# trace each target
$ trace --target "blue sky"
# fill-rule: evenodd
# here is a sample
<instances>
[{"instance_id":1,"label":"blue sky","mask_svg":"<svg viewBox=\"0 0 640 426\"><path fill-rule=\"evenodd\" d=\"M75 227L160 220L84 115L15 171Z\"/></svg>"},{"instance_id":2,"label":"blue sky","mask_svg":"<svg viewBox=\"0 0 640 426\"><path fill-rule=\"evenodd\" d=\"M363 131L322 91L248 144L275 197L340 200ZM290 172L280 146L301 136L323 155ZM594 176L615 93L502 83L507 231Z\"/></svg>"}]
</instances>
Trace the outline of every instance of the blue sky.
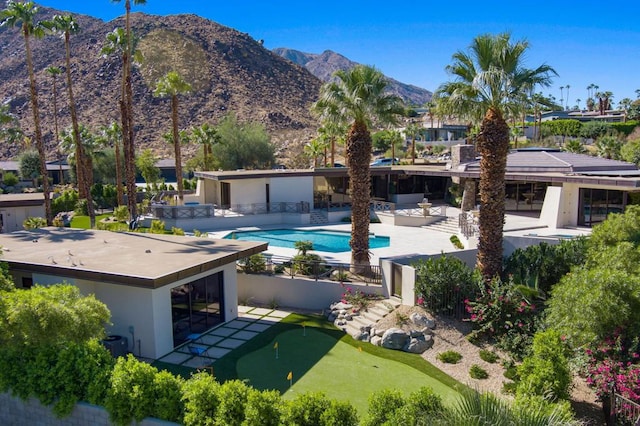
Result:
<instances>
[{"instance_id":1,"label":"blue sky","mask_svg":"<svg viewBox=\"0 0 640 426\"><path fill-rule=\"evenodd\" d=\"M560 86L570 86L568 98L565 89L561 96L573 106L579 98L583 107L587 94L586 87L593 82L602 91L612 91L614 103L626 97L636 99L635 89L640 89L640 2L616 3L586 0L572 3L552 1L458 1L450 3L425 0L396 2L370 0L274 1L148 0L146 5L133 8L146 13L163 15L189 13L199 15L249 34L257 40L262 39L266 48L285 47L311 53L320 53L328 48L357 62L375 66L387 75L403 82L434 90L449 78L444 69L455 50L465 50L477 34L511 32L514 39L527 39L530 44L525 63L529 68L545 63L555 68L559 75L551 87L541 89L544 94L561 98ZM71 12L91 15L107 21L124 14L124 1L114 3L108 0L41 0L38 4Z\"/></svg>"}]
</instances>

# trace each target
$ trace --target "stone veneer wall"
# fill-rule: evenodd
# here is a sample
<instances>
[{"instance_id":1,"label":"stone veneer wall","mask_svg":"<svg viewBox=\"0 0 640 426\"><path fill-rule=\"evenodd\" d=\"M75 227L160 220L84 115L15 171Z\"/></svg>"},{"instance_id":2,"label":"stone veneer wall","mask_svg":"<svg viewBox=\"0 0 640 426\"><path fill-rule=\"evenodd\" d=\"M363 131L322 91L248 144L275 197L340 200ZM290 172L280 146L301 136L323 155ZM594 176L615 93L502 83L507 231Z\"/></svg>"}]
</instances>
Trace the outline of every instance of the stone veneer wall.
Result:
<instances>
[{"instance_id":1,"label":"stone veneer wall","mask_svg":"<svg viewBox=\"0 0 640 426\"><path fill-rule=\"evenodd\" d=\"M86 403L78 403L70 415L61 419L57 418L53 413L49 407L42 405L35 397L25 401L19 398L14 397L7 393L0 393L0 425L7 426L20 426L27 425L50 426L111 426L112 424L109 420L109 415L103 407L93 405ZM177 425L173 423L151 418L148 418L136 424L140 426L162 426Z\"/></svg>"}]
</instances>

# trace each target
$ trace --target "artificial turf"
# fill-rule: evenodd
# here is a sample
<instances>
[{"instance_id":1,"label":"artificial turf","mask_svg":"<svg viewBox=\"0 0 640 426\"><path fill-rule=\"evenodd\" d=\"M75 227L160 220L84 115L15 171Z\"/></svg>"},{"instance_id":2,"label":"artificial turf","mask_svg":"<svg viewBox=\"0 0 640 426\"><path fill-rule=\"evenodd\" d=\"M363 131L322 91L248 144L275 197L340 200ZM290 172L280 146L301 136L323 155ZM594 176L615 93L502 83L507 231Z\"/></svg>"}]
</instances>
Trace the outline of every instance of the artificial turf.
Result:
<instances>
[{"instance_id":1,"label":"artificial turf","mask_svg":"<svg viewBox=\"0 0 640 426\"><path fill-rule=\"evenodd\" d=\"M447 402L455 399L464 386L423 359L419 355L385 349L355 340L326 321L323 316L292 314L214 363L215 376L221 381L237 378L247 380L249 384L258 389L275 389L281 392L286 399L307 391L321 391L331 398L350 401L362 415L366 412L368 397L373 391L386 388L397 389L406 394L428 385ZM292 372L291 389L287 379L288 373ZM278 360L274 345L278 342Z\"/></svg>"}]
</instances>

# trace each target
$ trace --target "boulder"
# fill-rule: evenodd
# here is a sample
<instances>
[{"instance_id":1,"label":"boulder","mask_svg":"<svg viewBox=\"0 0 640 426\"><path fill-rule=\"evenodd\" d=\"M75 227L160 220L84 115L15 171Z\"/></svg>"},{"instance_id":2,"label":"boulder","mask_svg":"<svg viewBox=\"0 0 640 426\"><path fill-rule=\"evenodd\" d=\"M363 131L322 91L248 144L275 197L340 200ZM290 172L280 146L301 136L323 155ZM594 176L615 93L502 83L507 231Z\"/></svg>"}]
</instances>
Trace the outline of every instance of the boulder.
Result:
<instances>
[{"instance_id":1,"label":"boulder","mask_svg":"<svg viewBox=\"0 0 640 426\"><path fill-rule=\"evenodd\" d=\"M403 349L404 351L412 353L420 354L429 349L433 346L433 340L431 335L422 335L422 337L411 338Z\"/></svg>"},{"instance_id":2,"label":"boulder","mask_svg":"<svg viewBox=\"0 0 640 426\"><path fill-rule=\"evenodd\" d=\"M369 333L365 332L360 332L353 338L356 340L361 341L368 342L370 341L370 337Z\"/></svg>"},{"instance_id":3,"label":"boulder","mask_svg":"<svg viewBox=\"0 0 640 426\"><path fill-rule=\"evenodd\" d=\"M370 340L370 343L373 345L377 346L381 346L382 338L382 337L375 335L373 335Z\"/></svg>"},{"instance_id":4,"label":"boulder","mask_svg":"<svg viewBox=\"0 0 640 426\"><path fill-rule=\"evenodd\" d=\"M334 322L336 320L337 316L333 313L329 314L327 318L329 322Z\"/></svg>"},{"instance_id":5,"label":"boulder","mask_svg":"<svg viewBox=\"0 0 640 426\"><path fill-rule=\"evenodd\" d=\"M383 334L381 346L385 348L398 350L402 349L405 345L409 337L402 329L396 328L390 328Z\"/></svg>"},{"instance_id":6,"label":"boulder","mask_svg":"<svg viewBox=\"0 0 640 426\"><path fill-rule=\"evenodd\" d=\"M340 302L337 303L331 305L331 307L332 310L348 310L353 308L353 305L351 304Z\"/></svg>"},{"instance_id":7,"label":"boulder","mask_svg":"<svg viewBox=\"0 0 640 426\"><path fill-rule=\"evenodd\" d=\"M344 315L344 319L348 321L351 321L352 319L352 315L347 313L347 314Z\"/></svg>"},{"instance_id":8,"label":"boulder","mask_svg":"<svg viewBox=\"0 0 640 426\"><path fill-rule=\"evenodd\" d=\"M435 329L435 321L429 318L425 315L418 313L412 313L410 316L410 320L417 326L420 328L425 328Z\"/></svg>"},{"instance_id":9,"label":"boulder","mask_svg":"<svg viewBox=\"0 0 640 426\"><path fill-rule=\"evenodd\" d=\"M376 327L375 333L371 333L379 337L382 337L384 334L386 330L384 329L377 329Z\"/></svg>"},{"instance_id":10,"label":"boulder","mask_svg":"<svg viewBox=\"0 0 640 426\"><path fill-rule=\"evenodd\" d=\"M367 333L371 334L371 326L362 326L361 328L360 326L360 331L363 333Z\"/></svg>"}]
</instances>

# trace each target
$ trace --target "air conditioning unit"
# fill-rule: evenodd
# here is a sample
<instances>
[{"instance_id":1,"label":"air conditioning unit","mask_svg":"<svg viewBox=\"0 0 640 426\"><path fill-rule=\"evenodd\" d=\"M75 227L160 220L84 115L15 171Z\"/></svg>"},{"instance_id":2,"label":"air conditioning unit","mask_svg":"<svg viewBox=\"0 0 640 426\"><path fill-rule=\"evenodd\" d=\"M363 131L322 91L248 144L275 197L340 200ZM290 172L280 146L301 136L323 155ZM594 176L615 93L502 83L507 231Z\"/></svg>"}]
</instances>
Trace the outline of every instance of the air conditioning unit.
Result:
<instances>
[{"instance_id":1,"label":"air conditioning unit","mask_svg":"<svg viewBox=\"0 0 640 426\"><path fill-rule=\"evenodd\" d=\"M111 354L114 358L124 356L128 353L128 341L126 337L117 335L110 335L105 339L101 341L103 345Z\"/></svg>"}]
</instances>

